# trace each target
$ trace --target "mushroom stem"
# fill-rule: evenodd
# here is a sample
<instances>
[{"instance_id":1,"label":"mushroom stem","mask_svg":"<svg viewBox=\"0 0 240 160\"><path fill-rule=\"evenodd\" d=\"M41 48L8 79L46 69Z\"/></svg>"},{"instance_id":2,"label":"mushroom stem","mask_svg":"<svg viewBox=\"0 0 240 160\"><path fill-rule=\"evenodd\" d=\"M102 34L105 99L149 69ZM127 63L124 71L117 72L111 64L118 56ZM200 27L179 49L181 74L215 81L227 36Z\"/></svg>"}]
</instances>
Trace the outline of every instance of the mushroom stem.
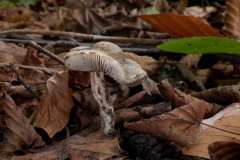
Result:
<instances>
[{"instance_id":1,"label":"mushroom stem","mask_svg":"<svg viewBox=\"0 0 240 160\"><path fill-rule=\"evenodd\" d=\"M92 72L90 73L91 79L91 88L95 99L98 103L100 107L100 109L101 125L105 134L111 135L115 135L114 124L115 126L114 119L114 110L113 106L110 101L110 97L106 91L104 79L104 73L102 72L96 73L98 72Z\"/></svg>"}]
</instances>

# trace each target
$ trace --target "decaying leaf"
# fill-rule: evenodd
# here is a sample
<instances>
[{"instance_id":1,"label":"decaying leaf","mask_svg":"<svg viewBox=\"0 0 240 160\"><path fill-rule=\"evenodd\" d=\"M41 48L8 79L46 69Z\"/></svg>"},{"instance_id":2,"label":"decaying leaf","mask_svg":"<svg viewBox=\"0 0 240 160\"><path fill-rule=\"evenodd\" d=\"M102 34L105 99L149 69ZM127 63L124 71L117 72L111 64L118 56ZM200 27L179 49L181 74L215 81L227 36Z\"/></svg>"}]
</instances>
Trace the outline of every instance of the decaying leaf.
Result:
<instances>
[{"instance_id":1,"label":"decaying leaf","mask_svg":"<svg viewBox=\"0 0 240 160\"><path fill-rule=\"evenodd\" d=\"M165 100L171 102L172 106L175 107L180 107L184 105L186 105L190 103L196 103L201 100L198 100L200 99L194 97L190 95L188 95L175 88L174 89L168 81L169 80L162 80L158 85L159 91L160 91L162 96L163 96ZM205 118L213 115L223 108L225 108L224 107L217 104L212 104L204 101L204 102L201 103L205 103L206 109Z\"/></svg>"},{"instance_id":2,"label":"decaying leaf","mask_svg":"<svg viewBox=\"0 0 240 160\"><path fill-rule=\"evenodd\" d=\"M114 110L125 108L129 107L129 106L138 101L142 98L143 98L146 93L146 91L141 91L143 92L140 92L128 98L122 102L114 106Z\"/></svg>"},{"instance_id":3,"label":"decaying leaf","mask_svg":"<svg viewBox=\"0 0 240 160\"><path fill-rule=\"evenodd\" d=\"M92 93L92 92L91 88L87 88L77 91L73 92L73 96L76 101L81 107L82 108L87 112L90 114L95 114L99 113L99 106L94 97Z\"/></svg>"},{"instance_id":4,"label":"decaying leaf","mask_svg":"<svg viewBox=\"0 0 240 160\"><path fill-rule=\"evenodd\" d=\"M181 58L179 62L183 64L189 69L193 68L197 68L199 62L202 56L203 55L189 54L187 55L182 58Z\"/></svg>"},{"instance_id":5,"label":"decaying leaf","mask_svg":"<svg viewBox=\"0 0 240 160\"><path fill-rule=\"evenodd\" d=\"M70 111L73 105L72 96L72 91L68 86L68 72L60 71L62 72L57 73L47 81L47 89L46 93L42 95L41 100L39 104L39 110L33 123L34 127L38 127L43 129L48 133L49 137L53 137L55 133L56 133L64 128L68 121L69 117Z\"/></svg>"},{"instance_id":6,"label":"decaying leaf","mask_svg":"<svg viewBox=\"0 0 240 160\"><path fill-rule=\"evenodd\" d=\"M225 22L223 27L223 31L226 36L230 38L234 38L239 39L240 37L240 13L240 2L237 0L227 0L226 3L226 9Z\"/></svg>"},{"instance_id":7,"label":"decaying leaf","mask_svg":"<svg viewBox=\"0 0 240 160\"><path fill-rule=\"evenodd\" d=\"M35 130L32 125L30 125L27 119L22 113L19 107L17 107L15 103L11 97L6 93L3 90L3 96L2 96L0 101L4 114L4 118L6 125L3 135L4 138L2 143L0 147L0 157L4 158L8 158L12 156L16 151L23 151L29 149L36 149L40 147L44 147L45 143L43 142L41 137L35 132Z\"/></svg>"},{"instance_id":8,"label":"decaying leaf","mask_svg":"<svg viewBox=\"0 0 240 160\"><path fill-rule=\"evenodd\" d=\"M212 74L212 70L210 69L198 69L195 73L197 79L198 79L201 84L203 84L203 86L206 86L207 83Z\"/></svg>"},{"instance_id":9,"label":"decaying leaf","mask_svg":"<svg viewBox=\"0 0 240 160\"><path fill-rule=\"evenodd\" d=\"M38 56L35 54L35 50L31 47L28 47L27 53L22 63L24 65L34 66L41 67L47 67L44 65L44 61L43 57Z\"/></svg>"},{"instance_id":10,"label":"decaying leaf","mask_svg":"<svg viewBox=\"0 0 240 160\"><path fill-rule=\"evenodd\" d=\"M62 142L57 144L53 146L50 146L46 148L40 152L33 154L28 154L20 156L13 156L11 160L58 160L64 160L68 158L67 145L67 140L63 140Z\"/></svg>"},{"instance_id":11,"label":"decaying leaf","mask_svg":"<svg viewBox=\"0 0 240 160\"><path fill-rule=\"evenodd\" d=\"M107 135L103 134L103 132L101 131L99 131L92 134L87 137L83 137L75 135L71 137L70 138L68 144L68 148L70 156L69 158L72 160L77 160L86 158L95 159L108 159L119 154L120 153L120 149L118 146L118 142L117 137L113 138Z\"/></svg>"},{"instance_id":12,"label":"decaying leaf","mask_svg":"<svg viewBox=\"0 0 240 160\"><path fill-rule=\"evenodd\" d=\"M118 156L120 152L120 148L118 146L118 140L116 136L115 138L105 135L102 131L98 131L86 137L76 135L72 136L53 146L50 146L42 151L34 154L29 154L22 156L15 156L11 159L14 160L24 160L28 159L35 160L58 159L69 159L73 160L86 159L98 159L100 160L112 158L114 156Z\"/></svg>"},{"instance_id":13,"label":"decaying leaf","mask_svg":"<svg viewBox=\"0 0 240 160\"><path fill-rule=\"evenodd\" d=\"M5 43L1 41L0 42L0 49L1 47L0 52L3 53L4 53L14 56L14 57L18 62L22 63L23 60L26 54L27 49L19 47L18 45L11 43ZM6 63L8 62L3 62Z\"/></svg>"},{"instance_id":14,"label":"decaying leaf","mask_svg":"<svg viewBox=\"0 0 240 160\"><path fill-rule=\"evenodd\" d=\"M223 37L223 35L222 35L209 25L200 20L199 19L192 16L182 16L170 13L162 13L164 14L146 15L138 15L137 17L147 22L157 29L179 38L197 36L210 36ZM178 28L177 30L175 29Z\"/></svg>"},{"instance_id":15,"label":"decaying leaf","mask_svg":"<svg viewBox=\"0 0 240 160\"><path fill-rule=\"evenodd\" d=\"M83 72L79 71L69 70L69 71L73 76L74 86L79 88L84 87L88 87L90 84L90 72Z\"/></svg>"},{"instance_id":16,"label":"decaying leaf","mask_svg":"<svg viewBox=\"0 0 240 160\"><path fill-rule=\"evenodd\" d=\"M195 140L193 145L187 150L184 151L183 154L192 155L197 155L208 159L210 158L208 152L208 145L214 142L219 141L231 142L240 143L240 122L239 124L240 118L240 103L234 103L220 111L212 117L208 119L206 119L201 122L200 128L201 128L199 133Z\"/></svg>"},{"instance_id":17,"label":"decaying leaf","mask_svg":"<svg viewBox=\"0 0 240 160\"><path fill-rule=\"evenodd\" d=\"M240 86L236 85L233 85L229 86L221 86L214 88L209 89L205 91L199 92L195 92L190 95L193 96L197 98L205 100L205 101L217 103L220 102L230 102L228 103L236 102L240 102Z\"/></svg>"},{"instance_id":18,"label":"decaying leaf","mask_svg":"<svg viewBox=\"0 0 240 160\"><path fill-rule=\"evenodd\" d=\"M161 114L163 115L155 116L149 119L145 119L137 122L127 123L124 124L124 127L128 129L134 130L140 132L149 133L156 137L157 137L179 144L183 146L190 147L194 142L200 129L200 123L202 120L205 113L205 105L203 101L199 101L195 103L191 103L187 105L177 108L170 112L165 113Z\"/></svg>"},{"instance_id":19,"label":"decaying leaf","mask_svg":"<svg viewBox=\"0 0 240 160\"><path fill-rule=\"evenodd\" d=\"M240 144L238 143L232 142L216 141L218 142L211 143L208 147L208 151L211 158L211 159L220 160L238 160L240 156Z\"/></svg>"},{"instance_id":20,"label":"decaying leaf","mask_svg":"<svg viewBox=\"0 0 240 160\"><path fill-rule=\"evenodd\" d=\"M59 72L57 71L61 71L61 69L43 68L41 67L35 67L31 66L31 67L23 65L16 65L16 67L18 70L18 71L23 78L26 83L29 84L35 84L41 82L45 83L47 79L51 77L53 74ZM8 82L13 81L17 81L17 77L8 64L2 63L0 63L0 81L6 81Z\"/></svg>"},{"instance_id":21,"label":"decaying leaf","mask_svg":"<svg viewBox=\"0 0 240 160\"><path fill-rule=\"evenodd\" d=\"M132 60L136 62L146 71L148 75L152 75L158 68L162 66L162 63L156 60L152 57L148 56L139 56L133 53L129 52L125 52L124 54L125 58L131 59Z\"/></svg>"}]
</instances>

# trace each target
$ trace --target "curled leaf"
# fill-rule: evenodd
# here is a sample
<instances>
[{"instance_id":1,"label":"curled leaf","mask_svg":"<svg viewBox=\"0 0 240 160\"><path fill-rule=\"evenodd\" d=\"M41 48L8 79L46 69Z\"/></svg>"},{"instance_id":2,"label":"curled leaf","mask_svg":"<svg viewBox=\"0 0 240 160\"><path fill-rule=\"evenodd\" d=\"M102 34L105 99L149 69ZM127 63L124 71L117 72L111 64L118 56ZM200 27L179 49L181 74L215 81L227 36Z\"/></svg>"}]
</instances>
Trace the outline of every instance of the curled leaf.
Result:
<instances>
[{"instance_id":1,"label":"curled leaf","mask_svg":"<svg viewBox=\"0 0 240 160\"><path fill-rule=\"evenodd\" d=\"M68 86L68 73L63 71L56 73L53 77L49 78L47 82L47 90L45 94L41 97L41 100L39 104L39 110L33 123L34 127L38 127L43 129L48 133L49 137L53 137L55 133L56 133L64 128L67 123L69 119L69 117L70 111L73 105L72 96L72 91Z\"/></svg>"}]
</instances>

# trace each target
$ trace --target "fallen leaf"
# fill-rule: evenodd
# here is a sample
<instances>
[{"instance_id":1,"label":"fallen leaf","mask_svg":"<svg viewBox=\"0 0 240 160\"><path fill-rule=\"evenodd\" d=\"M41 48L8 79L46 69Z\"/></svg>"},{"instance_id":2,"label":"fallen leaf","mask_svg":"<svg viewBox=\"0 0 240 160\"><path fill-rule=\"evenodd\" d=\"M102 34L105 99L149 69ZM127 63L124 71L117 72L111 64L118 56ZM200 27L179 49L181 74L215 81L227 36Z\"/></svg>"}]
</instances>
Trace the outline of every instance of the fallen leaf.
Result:
<instances>
[{"instance_id":1,"label":"fallen leaf","mask_svg":"<svg viewBox=\"0 0 240 160\"><path fill-rule=\"evenodd\" d=\"M81 88L82 87L88 87L90 84L91 83L90 78L90 72L84 72L72 70L70 70L68 71L72 74L70 75L73 75L74 86L77 87Z\"/></svg>"},{"instance_id":2,"label":"fallen leaf","mask_svg":"<svg viewBox=\"0 0 240 160\"><path fill-rule=\"evenodd\" d=\"M188 95L175 88L172 87L170 83L169 83L167 79L165 80L164 80L159 83L158 84L158 88L161 93L162 97L167 101L171 102L172 106L177 108L178 107L192 103L196 103L201 100L190 95ZM212 104L204 101L201 103L204 103L206 108L205 116L203 117L207 118L213 115L223 108L225 107L217 104Z\"/></svg>"},{"instance_id":3,"label":"fallen leaf","mask_svg":"<svg viewBox=\"0 0 240 160\"><path fill-rule=\"evenodd\" d=\"M239 39L240 37L240 24L239 26L240 20L240 14L239 16L240 8L240 2L237 0L227 0L226 3L226 12L224 24L223 29L222 29L224 34L228 37L231 38Z\"/></svg>"},{"instance_id":4,"label":"fallen leaf","mask_svg":"<svg viewBox=\"0 0 240 160\"><path fill-rule=\"evenodd\" d=\"M19 62L22 63L26 54L27 50L28 49L22 48L20 47L15 44L11 43L5 43L1 41L0 42L0 52L3 53L11 55ZM2 62L5 63L9 63L7 62Z\"/></svg>"},{"instance_id":5,"label":"fallen leaf","mask_svg":"<svg viewBox=\"0 0 240 160\"><path fill-rule=\"evenodd\" d=\"M203 86L207 86L206 85L212 75L212 70L210 69L198 69L195 73L196 77L201 84L203 84Z\"/></svg>"},{"instance_id":6,"label":"fallen leaf","mask_svg":"<svg viewBox=\"0 0 240 160\"><path fill-rule=\"evenodd\" d=\"M147 22L158 30L163 31L169 34L179 38L197 36L208 36L225 37L219 33L213 28L210 25L203 22L197 18L196 18L192 16L182 16L170 13L161 13L163 14L143 15L138 15L137 17Z\"/></svg>"},{"instance_id":7,"label":"fallen leaf","mask_svg":"<svg viewBox=\"0 0 240 160\"><path fill-rule=\"evenodd\" d=\"M124 127L127 129L135 130L136 131L145 133L149 133L156 137L179 144L183 146L190 147L194 142L200 129L200 123L202 120L205 113L205 106L203 102L204 101L199 101L196 103L191 103L187 105L177 108L170 112L164 113L162 115L151 117L153 118L148 119L144 119L140 121L136 122L128 123L124 123Z\"/></svg>"},{"instance_id":8,"label":"fallen leaf","mask_svg":"<svg viewBox=\"0 0 240 160\"><path fill-rule=\"evenodd\" d=\"M31 18L31 12L30 8L26 7L27 8L24 8L21 14L15 17L11 17L11 16L5 18L4 21L15 23L16 22L25 21L29 21Z\"/></svg>"},{"instance_id":9,"label":"fallen leaf","mask_svg":"<svg viewBox=\"0 0 240 160\"><path fill-rule=\"evenodd\" d=\"M133 53L129 52L124 52L124 57L132 60L138 63L142 68L143 69L147 72L148 75L152 75L156 70L162 66L162 63L156 60L152 57L148 56L139 56Z\"/></svg>"},{"instance_id":10,"label":"fallen leaf","mask_svg":"<svg viewBox=\"0 0 240 160\"><path fill-rule=\"evenodd\" d=\"M113 138L111 136L105 135L100 129L99 131L92 134L87 137L83 137L75 135L70 137L69 139L68 148L70 156L69 158L72 160L76 160L88 158L89 159L101 159L101 160L105 159L109 159L119 154L120 153L120 149L118 146L118 141L117 137Z\"/></svg>"},{"instance_id":11,"label":"fallen leaf","mask_svg":"<svg viewBox=\"0 0 240 160\"><path fill-rule=\"evenodd\" d=\"M218 142L211 143L208 147L208 151L211 158L211 159L218 160L238 160L240 156L240 144L238 143L233 142L217 141Z\"/></svg>"},{"instance_id":12,"label":"fallen leaf","mask_svg":"<svg viewBox=\"0 0 240 160\"><path fill-rule=\"evenodd\" d=\"M214 142L218 141L222 141L240 143L240 122L239 124L240 118L240 103L233 103L224 109L220 111L212 117L208 119L204 119L201 123L200 128L201 128L195 140L193 145L187 150L183 151L183 154L192 155L196 155L209 159L210 157L208 153L208 145Z\"/></svg>"},{"instance_id":13,"label":"fallen leaf","mask_svg":"<svg viewBox=\"0 0 240 160\"><path fill-rule=\"evenodd\" d=\"M35 50L31 47L28 47L27 49L27 53L22 63L24 65L33 66L42 67L46 67L44 63L44 61L43 57L38 56L35 54Z\"/></svg>"},{"instance_id":14,"label":"fallen leaf","mask_svg":"<svg viewBox=\"0 0 240 160\"><path fill-rule=\"evenodd\" d=\"M16 67L18 70L18 71L23 78L26 83L30 85L33 85L39 83L45 83L47 79L51 77L53 74L58 72L62 70L60 69L45 68L39 67L29 66L21 65L16 65ZM0 81L4 81L8 82L13 81L17 81L17 77L8 64L2 63L0 63Z\"/></svg>"},{"instance_id":15,"label":"fallen leaf","mask_svg":"<svg viewBox=\"0 0 240 160\"><path fill-rule=\"evenodd\" d=\"M119 155L120 151L120 149L118 145L118 141L117 137L114 138L110 136L106 135L101 131L99 129L99 131L92 134L87 137L80 136L76 135L70 137L58 144L53 146L50 146L41 152L39 152L35 154L30 154L22 156L15 156L11 159L14 160L24 160L28 159L35 160L58 159L69 159L73 160L86 159L100 159L98 160L108 159Z\"/></svg>"},{"instance_id":16,"label":"fallen leaf","mask_svg":"<svg viewBox=\"0 0 240 160\"><path fill-rule=\"evenodd\" d=\"M61 71L61 72L56 73L53 77L49 78L47 82L47 89L46 93L42 95L41 100L39 104L39 110L33 123L34 126L37 127L44 129L46 131L50 138L54 136L54 134L63 129L67 123L69 119L69 117L70 111L73 105L72 96L72 91L68 86L68 72Z\"/></svg>"},{"instance_id":17,"label":"fallen leaf","mask_svg":"<svg viewBox=\"0 0 240 160\"><path fill-rule=\"evenodd\" d=\"M76 101L81 107L82 108L87 112L90 114L95 114L99 113L99 106L94 97L92 93L92 92L91 88L87 88L73 92L73 96Z\"/></svg>"},{"instance_id":18,"label":"fallen leaf","mask_svg":"<svg viewBox=\"0 0 240 160\"><path fill-rule=\"evenodd\" d=\"M114 110L116 110L129 107L131 105L136 102L137 102L141 99L143 98L146 93L146 91L141 91L143 92L140 92L130 97L118 104L114 106Z\"/></svg>"},{"instance_id":19,"label":"fallen leaf","mask_svg":"<svg viewBox=\"0 0 240 160\"><path fill-rule=\"evenodd\" d=\"M39 147L44 147L45 143L43 142L41 137L35 131L35 130L32 125L29 124L28 120L22 113L20 109L9 95L3 91L3 95L1 98L0 103L4 113L4 118L6 125L3 135L4 138L2 143L0 147L0 157L5 158L10 157L17 151L22 151L28 149L36 149Z\"/></svg>"},{"instance_id":20,"label":"fallen leaf","mask_svg":"<svg viewBox=\"0 0 240 160\"><path fill-rule=\"evenodd\" d=\"M205 101L217 103L224 102L232 103L233 102L240 102L240 94L239 89L240 91L240 86L236 85L232 85L228 86L221 86L214 88L209 89L201 92L195 92L190 95L197 98L205 100Z\"/></svg>"},{"instance_id":21,"label":"fallen leaf","mask_svg":"<svg viewBox=\"0 0 240 160\"><path fill-rule=\"evenodd\" d=\"M67 145L67 140L63 140L62 142L56 145L52 146L51 145L46 148L40 152L38 152L34 154L29 154L29 153L25 155L18 156L14 156L10 159L13 160L58 160L64 160L68 158Z\"/></svg>"}]
</instances>

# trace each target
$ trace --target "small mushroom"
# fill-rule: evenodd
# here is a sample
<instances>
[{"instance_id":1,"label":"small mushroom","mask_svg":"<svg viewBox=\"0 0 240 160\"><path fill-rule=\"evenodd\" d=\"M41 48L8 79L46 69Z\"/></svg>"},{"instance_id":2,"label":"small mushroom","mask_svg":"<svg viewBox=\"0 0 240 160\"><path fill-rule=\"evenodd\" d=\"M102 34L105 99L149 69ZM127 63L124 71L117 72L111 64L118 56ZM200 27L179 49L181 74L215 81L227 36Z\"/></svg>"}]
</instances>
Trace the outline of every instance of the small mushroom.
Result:
<instances>
[{"instance_id":1,"label":"small mushroom","mask_svg":"<svg viewBox=\"0 0 240 160\"><path fill-rule=\"evenodd\" d=\"M133 61L124 57L122 50L116 45L112 43L103 41L95 44L91 48L87 48L77 47L72 49L68 52L64 58L65 60L65 65L69 68L73 70L83 71L87 71L91 72L91 86L95 100L99 103L100 107L100 115L103 121L103 129L104 133L108 134L112 134L114 131L114 112L113 107L107 99L108 96L105 91L104 76L105 74L111 77L117 82L121 84L125 84L130 87L132 87L141 84L147 77L147 73L142 69L140 65Z\"/></svg>"}]
</instances>

